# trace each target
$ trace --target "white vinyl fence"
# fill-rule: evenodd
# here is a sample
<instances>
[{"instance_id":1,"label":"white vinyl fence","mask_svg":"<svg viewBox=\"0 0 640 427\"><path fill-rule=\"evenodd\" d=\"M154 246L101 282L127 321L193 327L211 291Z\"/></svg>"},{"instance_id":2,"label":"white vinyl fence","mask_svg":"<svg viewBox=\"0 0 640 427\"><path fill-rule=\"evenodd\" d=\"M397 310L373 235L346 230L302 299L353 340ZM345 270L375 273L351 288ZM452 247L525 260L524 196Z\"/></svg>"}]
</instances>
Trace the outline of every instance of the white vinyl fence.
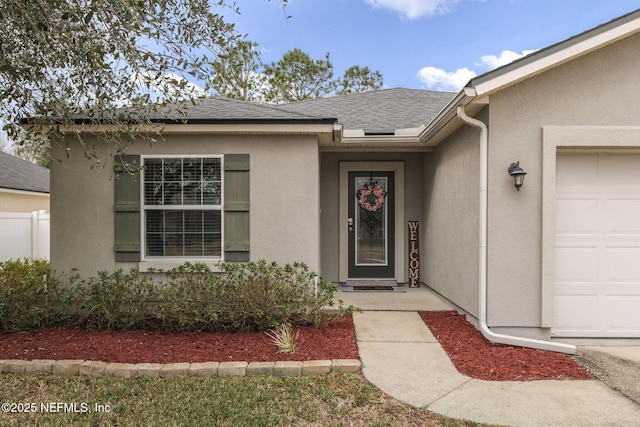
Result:
<instances>
[{"instance_id":1,"label":"white vinyl fence","mask_svg":"<svg viewBox=\"0 0 640 427\"><path fill-rule=\"evenodd\" d=\"M50 214L46 211L37 211L30 213L14 213L0 212L0 262L11 259L26 258L39 258L50 259Z\"/></svg>"}]
</instances>

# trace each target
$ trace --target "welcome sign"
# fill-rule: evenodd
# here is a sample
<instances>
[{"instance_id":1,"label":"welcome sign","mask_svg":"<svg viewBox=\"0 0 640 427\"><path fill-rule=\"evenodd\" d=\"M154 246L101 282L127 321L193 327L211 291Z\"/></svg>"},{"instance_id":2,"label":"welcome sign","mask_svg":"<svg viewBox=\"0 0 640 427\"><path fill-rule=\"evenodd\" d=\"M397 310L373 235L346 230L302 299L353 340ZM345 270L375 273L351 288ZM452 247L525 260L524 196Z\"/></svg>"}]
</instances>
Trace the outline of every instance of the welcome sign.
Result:
<instances>
[{"instance_id":1,"label":"welcome sign","mask_svg":"<svg viewBox=\"0 0 640 427\"><path fill-rule=\"evenodd\" d=\"M409 240L409 288L416 288L420 286L419 273L420 262L419 249L419 221L408 221Z\"/></svg>"}]
</instances>

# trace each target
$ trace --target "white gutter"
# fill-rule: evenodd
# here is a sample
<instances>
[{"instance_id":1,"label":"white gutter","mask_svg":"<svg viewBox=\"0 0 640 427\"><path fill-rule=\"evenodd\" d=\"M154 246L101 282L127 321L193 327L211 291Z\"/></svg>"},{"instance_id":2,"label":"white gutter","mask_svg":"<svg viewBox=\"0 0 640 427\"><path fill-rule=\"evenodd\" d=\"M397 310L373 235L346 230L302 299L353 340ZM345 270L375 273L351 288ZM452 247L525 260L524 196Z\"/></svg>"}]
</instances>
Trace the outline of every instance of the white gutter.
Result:
<instances>
[{"instance_id":1,"label":"white gutter","mask_svg":"<svg viewBox=\"0 0 640 427\"><path fill-rule=\"evenodd\" d=\"M576 354L576 347L573 345L513 336L495 333L488 328L487 321L487 220L488 213L487 194L488 172L488 128L482 121L467 116L463 106L457 106L457 114L460 119L470 125L480 129L480 213L479 266L479 323L482 334L490 341L504 344L558 352L572 354Z\"/></svg>"}]
</instances>

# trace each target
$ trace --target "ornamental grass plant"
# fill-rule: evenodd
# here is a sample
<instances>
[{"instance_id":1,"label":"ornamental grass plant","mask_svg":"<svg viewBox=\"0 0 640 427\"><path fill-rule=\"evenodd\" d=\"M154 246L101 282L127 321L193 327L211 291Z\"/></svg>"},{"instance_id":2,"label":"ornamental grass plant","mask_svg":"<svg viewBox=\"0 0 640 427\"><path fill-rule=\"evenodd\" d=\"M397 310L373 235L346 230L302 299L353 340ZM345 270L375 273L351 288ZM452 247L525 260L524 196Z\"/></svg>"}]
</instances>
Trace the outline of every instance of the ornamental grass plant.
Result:
<instances>
[{"instance_id":1,"label":"ornamental grass plant","mask_svg":"<svg viewBox=\"0 0 640 427\"><path fill-rule=\"evenodd\" d=\"M264 333L272 339L272 343L278 347L278 353L288 353L290 354L295 353L297 344L300 337L300 331L292 332L292 325L284 323L277 328Z\"/></svg>"}]
</instances>

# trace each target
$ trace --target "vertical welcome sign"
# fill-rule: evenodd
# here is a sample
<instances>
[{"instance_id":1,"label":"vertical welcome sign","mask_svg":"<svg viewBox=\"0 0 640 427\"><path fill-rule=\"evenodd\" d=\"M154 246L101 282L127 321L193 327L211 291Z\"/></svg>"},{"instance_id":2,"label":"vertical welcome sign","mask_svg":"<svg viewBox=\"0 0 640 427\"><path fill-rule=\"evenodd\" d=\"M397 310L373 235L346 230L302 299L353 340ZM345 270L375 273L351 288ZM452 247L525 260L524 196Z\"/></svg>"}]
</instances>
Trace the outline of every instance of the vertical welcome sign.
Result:
<instances>
[{"instance_id":1,"label":"vertical welcome sign","mask_svg":"<svg viewBox=\"0 0 640 427\"><path fill-rule=\"evenodd\" d=\"M420 286L419 273L420 262L419 249L419 221L408 221L409 243L409 288L416 288Z\"/></svg>"}]
</instances>

